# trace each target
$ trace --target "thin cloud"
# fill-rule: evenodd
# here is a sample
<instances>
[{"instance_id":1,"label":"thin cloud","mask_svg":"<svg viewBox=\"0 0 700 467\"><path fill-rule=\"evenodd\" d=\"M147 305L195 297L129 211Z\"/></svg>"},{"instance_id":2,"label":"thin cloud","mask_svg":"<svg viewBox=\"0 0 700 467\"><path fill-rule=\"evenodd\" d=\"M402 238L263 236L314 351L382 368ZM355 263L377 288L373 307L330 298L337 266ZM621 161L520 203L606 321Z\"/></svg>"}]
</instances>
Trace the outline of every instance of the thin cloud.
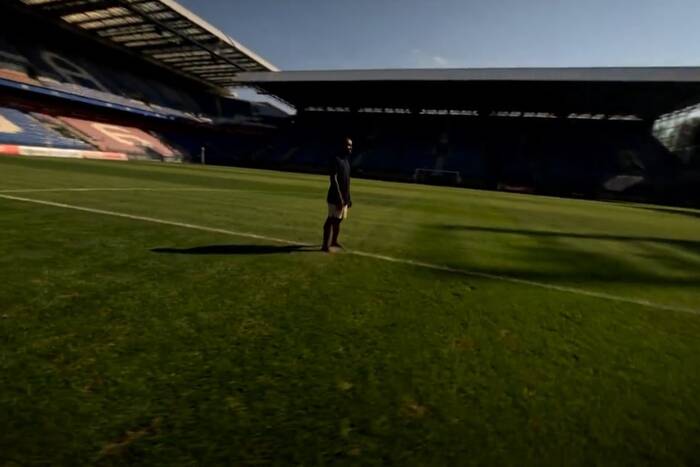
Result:
<instances>
[{"instance_id":1,"label":"thin cloud","mask_svg":"<svg viewBox=\"0 0 700 467\"><path fill-rule=\"evenodd\" d=\"M447 66L451 63L450 62L447 58L437 55L436 55L432 57L433 62L437 65L440 66Z\"/></svg>"},{"instance_id":2,"label":"thin cloud","mask_svg":"<svg viewBox=\"0 0 700 467\"><path fill-rule=\"evenodd\" d=\"M453 62L448 58L441 55L432 54L428 53L421 49L415 48L410 51L411 61L414 66L421 68L436 68L452 66Z\"/></svg>"}]
</instances>

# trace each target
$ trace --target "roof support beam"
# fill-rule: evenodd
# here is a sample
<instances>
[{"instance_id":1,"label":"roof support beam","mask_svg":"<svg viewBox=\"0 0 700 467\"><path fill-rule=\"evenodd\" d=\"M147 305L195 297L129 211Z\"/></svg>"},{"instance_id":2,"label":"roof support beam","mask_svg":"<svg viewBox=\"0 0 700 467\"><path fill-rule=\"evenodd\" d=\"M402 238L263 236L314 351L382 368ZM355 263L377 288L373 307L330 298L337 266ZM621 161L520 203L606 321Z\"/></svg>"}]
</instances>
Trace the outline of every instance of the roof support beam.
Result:
<instances>
[{"instance_id":1,"label":"roof support beam","mask_svg":"<svg viewBox=\"0 0 700 467\"><path fill-rule=\"evenodd\" d=\"M62 17L74 14L78 14L107 9L122 6L117 4L115 0L102 0L100 1L88 4L81 3L77 4L69 4L61 3L54 5L48 4L42 8L50 15L54 17Z\"/></svg>"},{"instance_id":2,"label":"roof support beam","mask_svg":"<svg viewBox=\"0 0 700 467\"><path fill-rule=\"evenodd\" d=\"M134 25L128 25L120 27L111 27L103 29L99 33L101 37L108 38L113 39L111 38L118 37L123 35L132 34L137 34L150 33L155 31L155 26L145 23L139 23Z\"/></svg>"},{"instance_id":3,"label":"roof support beam","mask_svg":"<svg viewBox=\"0 0 700 467\"><path fill-rule=\"evenodd\" d=\"M130 12L126 12L121 14L112 14L108 17L104 18L86 18L78 21L70 22L66 21L68 25L76 26L88 31L98 31L107 28L122 27L123 25L115 25L113 20L122 20L126 19L138 21L134 23L128 23L124 25L139 24L143 21L139 18L137 18ZM94 27L88 27L86 26L91 23L103 23L103 25Z\"/></svg>"},{"instance_id":4,"label":"roof support beam","mask_svg":"<svg viewBox=\"0 0 700 467\"><path fill-rule=\"evenodd\" d=\"M162 28L174 34L187 42L189 42L201 49L210 53L214 57L218 57L229 63L238 70L243 70L244 68L240 67L234 62L221 55L209 47L197 41L182 34L162 21L156 19L143 12L137 8L133 7L127 0L117 0L122 6L156 24Z\"/></svg>"}]
</instances>

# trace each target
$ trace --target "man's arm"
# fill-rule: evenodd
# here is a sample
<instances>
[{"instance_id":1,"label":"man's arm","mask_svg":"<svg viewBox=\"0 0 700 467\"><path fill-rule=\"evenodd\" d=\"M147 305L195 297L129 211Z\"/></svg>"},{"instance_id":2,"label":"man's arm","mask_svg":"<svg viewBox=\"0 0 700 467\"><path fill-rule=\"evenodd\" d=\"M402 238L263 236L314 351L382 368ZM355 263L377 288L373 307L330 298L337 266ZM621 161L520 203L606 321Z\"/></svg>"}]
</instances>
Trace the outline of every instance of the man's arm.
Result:
<instances>
[{"instance_id":1,"label":"man's arm","mask_svg":"<svg viewBox=\"0 0 700 467\"><path fill-rule=\"evenodd\" d=\"M352 207L352 199L350 191L351 180L350 169L350 164L348 160L347 165L347 169L345 173L344 186L344 204L348 206L348 208Z\"/></svg>"},{"instance_id":2,"label":"man's arm","mask_svg":"<svg viewBox=\"0 0 700 467\"><path fill-rule=\"evenodd\" d=\"M337 207L342 208L346 203L345 204L345 199L342 195L338 178L337 171L336 171L333 176L333 177L340 202L340 205L336 205Z\"/></svg>"},{"instance_id":3,"label":"man's arm","mask_svg":"<svg viewBox=\"0 0 700 467\"><path fill-rule=\"evenodd\" d=\"M340 169L337 159L333 158L330 165L331 185L334 185L337 196L336 208L341 209L345 204L345 198L342 192L338 176Z\"/></svg>"}]
</instances>

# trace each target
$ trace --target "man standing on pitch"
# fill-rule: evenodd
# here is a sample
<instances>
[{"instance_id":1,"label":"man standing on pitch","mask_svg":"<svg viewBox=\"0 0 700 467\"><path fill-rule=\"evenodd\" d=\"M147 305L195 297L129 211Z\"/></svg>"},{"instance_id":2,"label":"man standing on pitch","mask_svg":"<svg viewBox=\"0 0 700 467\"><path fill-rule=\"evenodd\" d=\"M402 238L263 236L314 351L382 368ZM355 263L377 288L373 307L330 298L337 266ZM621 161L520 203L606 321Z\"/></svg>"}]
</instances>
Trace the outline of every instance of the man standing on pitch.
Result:
<instances>
[{"instance_id":1,"label":"man standing on pitch","mask_svg":"<svg viewBox=\"0 0 700 467\"><path fill-rule=\"evenodd\" d=\"M336 153L331 156L330 161L329 173L330 177L330 184L327 196L328 210L328 216L324 225L323 232L323 240L322 251L328 252L333 248L343 248L338 242L340 230L340 225L343 220L347 218L348 210L352 205L350 193L350 167L349 156L352 154L353 142L348 136L342 140L343 144Z\"/></svg>"}]
</instances>

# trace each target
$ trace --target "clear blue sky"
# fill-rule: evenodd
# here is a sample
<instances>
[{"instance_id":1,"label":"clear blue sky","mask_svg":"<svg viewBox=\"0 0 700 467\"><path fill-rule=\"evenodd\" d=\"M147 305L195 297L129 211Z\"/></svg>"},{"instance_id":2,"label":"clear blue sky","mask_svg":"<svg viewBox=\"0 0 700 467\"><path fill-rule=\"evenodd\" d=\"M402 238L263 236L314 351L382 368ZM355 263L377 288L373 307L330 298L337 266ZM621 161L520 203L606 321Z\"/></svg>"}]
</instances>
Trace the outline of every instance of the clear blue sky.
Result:
<instances>
[{"instance_id":1,"label":"clear blue sky","mask_svg":"<svg viewBox=\"0 0 700 467\"><path fill-rule=\"evenodd\" d=\"M430 67L591 66L681 66L700 65L700 0L180 0L181 3L282 69L395 68Z\"/></svg>"}]
</instances>

